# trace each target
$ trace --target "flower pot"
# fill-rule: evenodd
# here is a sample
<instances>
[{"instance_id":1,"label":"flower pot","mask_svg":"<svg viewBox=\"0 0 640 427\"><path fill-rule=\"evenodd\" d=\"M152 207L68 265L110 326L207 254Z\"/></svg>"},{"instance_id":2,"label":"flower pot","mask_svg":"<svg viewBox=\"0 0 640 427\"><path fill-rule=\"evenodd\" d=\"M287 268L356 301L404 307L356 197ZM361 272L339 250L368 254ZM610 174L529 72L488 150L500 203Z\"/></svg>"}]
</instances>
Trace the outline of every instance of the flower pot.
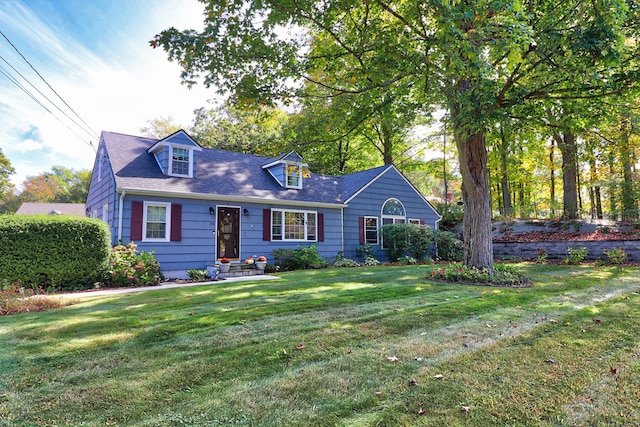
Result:
<instances>
[{"instance_id":1,"label":"flower pot","mask_svg":"<svg viewBox=\"0 0 640 427\"><path fill-rule=\"evenodd\" d=\"M255 264L257 269L260 270L264 270L265 267L267 262L265 261L256 261Z\"/></svg>"},{"instance_id":2,"label":"flower pot","mask_svg":"<svg viewBox=\"0 0 640 427\"><path fill-rule=\"evenodd\" d=\"M220 266L220 273L228 273L230 269L230 263L221 263Z\"/></svg>"}]
</instances>

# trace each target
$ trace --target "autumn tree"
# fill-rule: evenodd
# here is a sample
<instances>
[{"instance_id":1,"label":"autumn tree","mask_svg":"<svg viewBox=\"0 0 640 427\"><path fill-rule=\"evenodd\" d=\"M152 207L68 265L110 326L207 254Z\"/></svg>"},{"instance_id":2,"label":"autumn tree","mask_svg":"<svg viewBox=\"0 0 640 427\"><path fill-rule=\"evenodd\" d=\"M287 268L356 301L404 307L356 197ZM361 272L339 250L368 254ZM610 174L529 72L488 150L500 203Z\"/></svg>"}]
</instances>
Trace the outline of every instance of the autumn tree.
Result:
<instances>
[{"instance_id":1,"label":"autumn tree","mask_svg":"<svg viewBox=\"0 0 640 427\"><path fill-rule=\"evenodd\" d=\"M182 79L188 84L196 84L200 78L220 91L247 102L273 102L295 99L306 81L321 86L335 97L348 97L368 93L379 99L390 98L397 93L411 93L422 105L422 112L427 112L434 105L445 106L449 112L458 153L465 209L463 232L466 265L494 271L491 234L491 201L487 169L487 129L516 105L547 98L597 97L620 91L633 84L637 71L627 65L626 60L637 53L637 48L623 43L638 27L625 26L628 16L636 17L635 3L611 0L587 2L572 0L562 2L536 1L431 1L423 2L368 0L329 2L317 0L286 1L206 0L203 31L167 29L150 41L153 47L160 46L183 67ZM315 79L315 71L323 68L320 78L346 66L355 78L338 81ZM327 40L326 49L317 55L311 45L316 40Z\"/></svg>"}]
</instances>

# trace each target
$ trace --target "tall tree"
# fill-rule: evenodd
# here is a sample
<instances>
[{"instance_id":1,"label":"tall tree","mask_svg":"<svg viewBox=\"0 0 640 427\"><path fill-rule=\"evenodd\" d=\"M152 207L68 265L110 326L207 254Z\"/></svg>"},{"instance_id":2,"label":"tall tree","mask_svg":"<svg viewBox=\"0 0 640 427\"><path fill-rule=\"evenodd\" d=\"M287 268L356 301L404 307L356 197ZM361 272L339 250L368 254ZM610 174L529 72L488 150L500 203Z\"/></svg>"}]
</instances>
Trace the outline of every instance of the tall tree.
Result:
<instances>
[{"instance_id":1,"label":"tall tree","mask_svg":"<svg viewBox=\"0 0 640 427\"><path fill-rule=\"evenodd\" d=\"M546 0L505 2L496 0L426 1L344 0L337 2L318 0L206 0L203 31L167 29L150 41L153 47L162 46L171 60L176 60L184 69L182 77L187 84L195 84L202 75L205 83L249 102L288 99L297 95L301 80L311 81L340 96L356 96L367 93L379 99L408 91L423 103L425 112L432 103L448 106L459 159L465 210L463 233L466 265L494 271L491 233L491 200L488 182L486 129L514 106L530 100L548 98L597 97L621 90L634 82L633 70L620 64L637 53L638 48L624 45L625 32L638 31L637 27L624 27L630 2L615 0L550 2ZM314 80L314 70L323 69L322 76L343 68L347 63L354 77L340 82ZM309 41L330 40L322 55L314 55Z\"/></svg>"},{"instance_id":2,"label":"tall tree","mask_svg":"<svg viewBox=\"0 0 640 427\"><path fill-rule=\"evenodd\" d=\"M15 170L12 166L9 160L3 153L0 148L0 200L4 200L8 195L12 193L15 189L14 185L11 183L10 178L11 175L15 174Z\"/></svg>"}]
</instances>

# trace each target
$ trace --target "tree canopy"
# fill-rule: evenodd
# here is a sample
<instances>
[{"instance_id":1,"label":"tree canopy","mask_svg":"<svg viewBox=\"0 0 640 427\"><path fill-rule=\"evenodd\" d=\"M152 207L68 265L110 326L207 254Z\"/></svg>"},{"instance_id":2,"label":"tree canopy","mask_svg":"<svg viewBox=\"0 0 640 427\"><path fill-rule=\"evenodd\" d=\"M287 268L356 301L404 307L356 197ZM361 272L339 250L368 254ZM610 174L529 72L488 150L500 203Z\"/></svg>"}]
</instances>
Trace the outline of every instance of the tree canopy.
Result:
<instances>
[{"instance_id":1,"label":"tree canopy","mask_svg":"<svg viewBox=\"0 0 640 427\"><path fill-rule=\"evenodd\" d=\"M164 48L170 60L176 60L183 68L182 78L189 86L201 80L240 103L289 103L302 97L318 96L332 101L350 98L356 115L400 96L411 101L416 111L425 115L435 106L448 109L459 160L465 211L463 226L466 265L492 270L491 205L487 167L487 132L499 119L513 115L513 108L552 100L593 99L623 92L638 83L638 48L637 41L639 7L635 1L610 0L553 2L546 0L505 2L500 0L426 1L343 0L334 2L319 0L286 1L282 0L206 0L203 31L167 29L152 39L151 46Z\"/></svg>"}]
</instances>

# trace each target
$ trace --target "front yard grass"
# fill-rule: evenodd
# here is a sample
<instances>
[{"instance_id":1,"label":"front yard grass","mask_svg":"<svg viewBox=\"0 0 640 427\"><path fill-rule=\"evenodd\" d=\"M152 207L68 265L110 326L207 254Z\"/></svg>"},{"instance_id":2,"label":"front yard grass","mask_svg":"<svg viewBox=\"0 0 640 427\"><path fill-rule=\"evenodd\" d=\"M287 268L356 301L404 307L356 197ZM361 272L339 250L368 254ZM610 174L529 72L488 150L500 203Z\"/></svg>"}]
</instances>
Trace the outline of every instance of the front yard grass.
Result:
<instances>
[{"instance_id":1,"label":"front yard grass","mask_svg":"<svg viewBox=\"0 0 640 427\"><path fill-rule=\"evenodd\" d=\"M117 295L74 297L77 303L60 310L0 317L0 426L215 426L230 425L265 426L501 426L632 425L640 421L640 268L518 264L533 279L531 288L503 288L437 283L428 279L433 266L380 267L322 270L286 273L277 281L218 282L211 285Z\"/></svg>"}]
</instances>

